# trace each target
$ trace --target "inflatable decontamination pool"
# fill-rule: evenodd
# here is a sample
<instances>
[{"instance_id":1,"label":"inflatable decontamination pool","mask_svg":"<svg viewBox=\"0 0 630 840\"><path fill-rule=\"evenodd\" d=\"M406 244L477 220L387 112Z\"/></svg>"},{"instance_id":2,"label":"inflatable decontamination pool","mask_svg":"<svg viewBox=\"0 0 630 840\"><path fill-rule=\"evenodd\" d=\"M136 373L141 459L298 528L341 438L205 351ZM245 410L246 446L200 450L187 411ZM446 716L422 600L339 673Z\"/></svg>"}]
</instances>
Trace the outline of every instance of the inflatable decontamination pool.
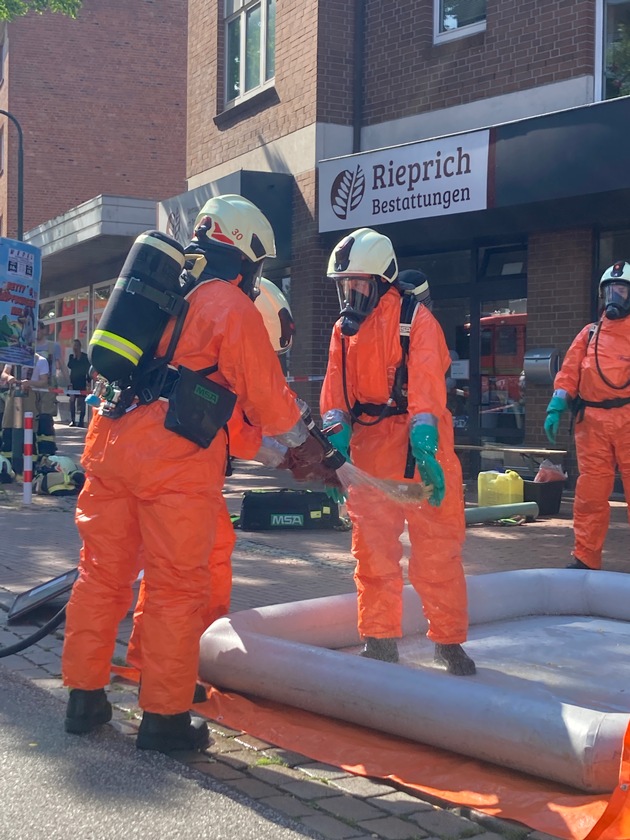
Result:
<instances>
[{"instance_id":1,"label":"inflatable decontamination pool","mask_svg":"<svg viewBox=\"0 0 630 840\"><path fill-rule=\"evenodd\" d=\"M215 686L262 697L515 769L593 793L608 792L617 784L623 737L630 718L630 575L607 572L537 569L467 577L470 629L466 649L478 664L475 677L453 677L432 664L433 646L425 637L426 627L419 599L411 587L405 586L403 630L398 665L358 657L360 642L356 628L357 611L355 595L335 596L243 611L216 621L201 638L200 676Z\"/></svg>"}]
</instances>

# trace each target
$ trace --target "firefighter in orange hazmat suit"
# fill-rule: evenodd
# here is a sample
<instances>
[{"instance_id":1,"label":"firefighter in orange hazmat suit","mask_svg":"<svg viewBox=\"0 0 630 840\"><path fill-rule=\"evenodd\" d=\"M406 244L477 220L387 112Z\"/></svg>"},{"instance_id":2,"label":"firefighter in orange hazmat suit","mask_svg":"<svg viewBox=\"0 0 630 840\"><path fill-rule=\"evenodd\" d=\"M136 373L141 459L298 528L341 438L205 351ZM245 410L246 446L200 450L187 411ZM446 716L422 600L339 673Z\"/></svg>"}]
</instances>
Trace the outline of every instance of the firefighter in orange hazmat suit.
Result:
<instances>
[{"instance_id":1,"label":"firefighter in orange hazmat suit","mask_svg":"<svg viewBox=\"0 0 630 840\"><path fill-rule=\"evenodd\" d=\"M63 682L71 688L65 723L66 732L89 732L112 718L105 692L118 624L130 608L142 545L146 591L142 645L142 679L139 700L143 713L136 742L138 748L169 752L175 749L204 749L210 740L206 724L192 723L189 712L197 677L198 647L210 589L208 558L215 539L216 519L223 503L221 494L226 466L227 438L222 427L206 449L164 427L169 402L160 397L146 405L135 403L117 419L99 413L90 424L82 462L86 470L86 482L78 500L76 519L82 543L79 577L69 599L62 664ZM196 221L194 247L197 266L206 266L200 280L188 294L189 307L172 361L177 378L181 369L203 370L216 364L218 369L210 378L234 391L252 423L268 430L288 446L288 467L321 463L323 449L309 436L266 333L262 318L248 295L257 284L265 257L275 255L274 233L267 219L254 205L239 196L221 196L208 200ZM163 356L173 329L172 318L158 347L158 356Z\"/></svg>"},{"instance_id":2,"label":"firefighter in orange hazmat suit","mask_svg":"<svg viewBox=\"0 0 630 840\"><path fill-rule=\"evenodd\" d=\"M236 543L236 535L225 500L222 495L223 503L219 509L216 522L216 536L209 560L210 588L208 607L203 623L204 629L208 627L216 620L229 612L232 586L232 573L231 556ZM261 314L274 351L280 356L290 349L295 331L295 325L288 301L281 291L270 281L263 277L260 282L260 292L255 299L256 306ZM242 460L265 459L266 451L260 448L263 442L263 430L250 423L238 403L228 425L230 455ZM143 578L140 585L134 616L133 626L127 649L127 661L136 668L142 670L141 647L142 617L145 599L145 586ZM205 700L207 695L202 685L195 690L195 701Z\"/></svg>"},{"instance_id":3,"label":"firefighter in orange hazmat suit","mask_svg":"<svg viewBox=\"0 0 630 840\"><path fill-rule=\"evenodd\" d=\"M215 539L208 561L210 590L205 613L202 622L203 631L219 618L229 612L232 584L232 570L231 557L236 541L236 535L223 494L221 494L221 503L217 510L215 526ZM262 430L248 423L238 405L228 423L230 455L238 458L250 460L259 452L262 440ZM146 593L144 577L141 581L133 618L133 625L127 648L127 662L142 672L142 656L141 651L144 613ZM201 687L195 689L195 702L206 699L205 690ZM144 568L144 561L141 557L139 567Z\"/></svg>"},{"instance_id":4,"label":"firefighter in orange hazmat suit","mask_svg":"<svg viewBox=\"0 0 630 840\"><path fill-rule=\"evenodd\" d=\"M610 519L609 497L612 492L616 465L620 471L626 496L630 499L630 318L630 262L619 261L605 271L599 285L603 308L598 324L585 326L573 341L554 380L554 392L548 407L544 426L548 439L555 444L562 414L571 406L575 419L574 431L579 474L575 490L574 511L574 540L573 561L566 568L585 569L600 569L602 565L602 551Z\"/></svg>"},{"instance_id":5,"label":"firefighter in orange hazmat suit","mask_svg":"<svg viewBox=\"0 0 630 840\"><path fill-rule=\"evenodd\" d=\"M325 427L336 427L329 440L358 467L376 478L418 481L417 467L423 482L433 486L432 497L418 506L396 504L375 490L357 482L348 489L348 511L354 526L352 552L357 561L355 576L358 594L360 636L365 640L364 656L394 662L398 661L397 639L401 636L403 578L400 563L402 552L400 537L407 520L411 546L408 577L421 598L428 625L428 637L436 643L435 661L452 673L463 675L475 673L475 665L461 647L468 629L466 586L461 557L465 526L461 468L454 450L452 418L446 407L445 376L451 361L440 326L426 306L417 306L411 326L406 364L408 374L407 403L396 385L396 373L402 360L400 331L402 294L395 282L399 271L390 239L364 227L347 236L333 249L327 275L336 281L342 310L332 332L328 365L319 406Z\"/></svg>"}]
</instances>

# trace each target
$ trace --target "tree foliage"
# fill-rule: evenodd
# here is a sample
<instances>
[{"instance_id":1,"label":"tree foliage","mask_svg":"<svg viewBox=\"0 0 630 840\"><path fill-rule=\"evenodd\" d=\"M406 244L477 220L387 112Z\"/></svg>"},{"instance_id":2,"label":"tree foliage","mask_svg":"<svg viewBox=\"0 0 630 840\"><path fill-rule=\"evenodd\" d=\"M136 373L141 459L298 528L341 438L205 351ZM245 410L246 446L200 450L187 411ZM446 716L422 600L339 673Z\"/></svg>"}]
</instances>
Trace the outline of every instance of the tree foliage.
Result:
<instances>
[{"instance_id":1,"label":"tree foliage","mask_svg":"<svg viewBox=\"0 0 630 840\"><path fill-rule=\"evenodd\" d=\"M48 11L62 14L72 18L76 18L78 12L82 5L83 0L0 0L0 21L8 21L31 12L41 13Z\"/></svg>"}]
</instances>

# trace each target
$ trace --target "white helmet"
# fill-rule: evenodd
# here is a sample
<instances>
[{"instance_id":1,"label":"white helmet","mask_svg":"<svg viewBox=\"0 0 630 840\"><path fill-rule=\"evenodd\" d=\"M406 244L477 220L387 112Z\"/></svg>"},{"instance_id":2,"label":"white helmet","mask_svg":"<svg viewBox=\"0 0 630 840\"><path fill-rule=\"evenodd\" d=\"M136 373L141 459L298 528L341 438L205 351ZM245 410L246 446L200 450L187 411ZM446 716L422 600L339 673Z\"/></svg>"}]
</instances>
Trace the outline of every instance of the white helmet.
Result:
<instances>
[{"instance_id":1,"label":"white helmet","mask_svg":"<svg viewBox=\"0 0 630 840\"><path fill-rule=\"evenodd\" d=\"M250 201L239 195L223 195L209 199L198 213L194 226L195 236L200 227L205 228L205 236L216 243L237 249L248 259L255 264L266 257L274 257L276 253L273 229L264 214Z\"/></svg>"},{"instance_id":2,"label":"white helmet","mask_svg":"<svg viewBox=\"0 0 630 840\"><path fill-rule=\"evenodd\" d=\"M224 195L210 198L197 215L192 243L184 251L194 263L188 267L192 275L198 279L206 273L237 284L246 294L255 300L259 278L262 272L265 258L275 256L275 243L273 230L268 220L256 206L240 195Z\"/></svg>"},{"instance_id":3,"label":"white helmet","mask_svg":"<svg viewBox=\"0 0 630 840\"><path fill-rule=\"evenodd\" d=\"M390 284L396 279L398 272L397 262L391 239L368 228L361 228L348 235L337 244L330 257L326 276L336 279L343 276L354 275L370 275L379 277Z\"/></svg>"},{"instance_id":4,"label":"white helmet","mask_svg":"<svg viewBox=\"0 0 630 840\"><path fill-rule=\"evenodd\" d=\"M389 238L368 228L361 228L348 235L338 243L332 253L328 263L327 276L336 281L338 295L341 307L341 330L344 335L351 336L356 334L361 324L371 314L383 294L395 280L398 274L398 266L393 246Z\"/></svg>"},{"instance_id":5,"label":"white helmet","mask_svg":"<svg viewBox=\"0 0 630 840\"><path fill-rule=\"evenodd\" d=\"M630 263L621 260L608 268L602 275L599 286L600 295L603 299L605 317L614 320L627 317L630 313Z\"/></svg>"},{"instance_id":6,"label":"white helmet","mask_svg":"<svg viewBox=\"0 0 630 840\"><path fill-rule=\"evenodd\" d=\"M273 347L276 353L282 355L290 349L295 331L295 325L289 304L285 296L275 284L266 278L260 277L259 295L255 298L255 304L262 316Z\"/></svg>"}]
</instances>

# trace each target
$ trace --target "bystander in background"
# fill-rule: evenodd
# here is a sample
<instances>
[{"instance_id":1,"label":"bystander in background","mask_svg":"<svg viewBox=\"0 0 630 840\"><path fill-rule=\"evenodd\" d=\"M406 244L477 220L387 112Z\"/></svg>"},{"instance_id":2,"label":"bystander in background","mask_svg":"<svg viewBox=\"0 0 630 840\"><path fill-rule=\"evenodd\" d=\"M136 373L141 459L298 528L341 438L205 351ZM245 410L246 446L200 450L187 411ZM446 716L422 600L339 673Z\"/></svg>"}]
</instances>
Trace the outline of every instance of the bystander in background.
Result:
<instances>
[{"instance_id":1,"label":"bystander in background","mask_svg":"<svg viewBox=\"0 0 630 840\"><path fill-rule=\"evenodd\" d=\"M71 390L85 392L90 382L90 363L87 354L82 351L82 346L79 339L75 339L73 343L73 353L69 356L68 363ZM70 419L69 426L85 427L85 393L77 394L71 393L69 402L70 406ZM78 422L77 419L77 407L78 409Z\"/></svg>"}]
</instances>

